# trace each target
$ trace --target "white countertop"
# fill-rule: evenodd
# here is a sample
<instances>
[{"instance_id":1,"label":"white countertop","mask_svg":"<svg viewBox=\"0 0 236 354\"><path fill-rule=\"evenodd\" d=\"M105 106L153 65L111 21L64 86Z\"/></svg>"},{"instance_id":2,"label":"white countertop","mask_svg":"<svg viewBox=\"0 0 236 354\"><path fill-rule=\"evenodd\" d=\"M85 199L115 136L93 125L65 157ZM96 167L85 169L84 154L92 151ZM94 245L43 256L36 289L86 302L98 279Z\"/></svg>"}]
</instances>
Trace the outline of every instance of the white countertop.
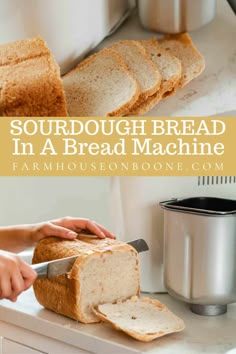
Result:
<instances>
[{"instance_id":1,"label":"white countertop","mask_svg":"<svg viewBox=\"0 0 236 354\"><path fill-rule=\"evenodd\" d=\"M236 346L236 304L229 305L227 313L223 315L214 317L205 317L194 314L190 311L188 305L178 301L165 294L151 295L148 297L155 297L168 306L173 312L184 320L186 328L183 332L169 335L149 343L138 342L122 333L115 330L104 324L82 324L70 319L52 312L39 305L34 296L32 288L19 297L17 303L12 303L6 300L0 301L0 320L29 330L88 351L101 354L113 354L144 353L149 354L153 353L162 354L197 354L202 353L215 354L224 353L228 350Z\"/></svg>"},{"instance_id":2,"label":"white countertop","mask_svg":"<svg viewBox=\"0 0 236 354\"><path fill-rule=\"evenodd\" d=\"M181 90L178 90L176 95L169 98L161 102L146 115L151 116L204 116L218 114L227 111L231 111L236 109L236 42L235 38L236 28L236 17L226 0L217 0L217 15L213 22L199 30L190 34L199 51L204 55L206 62L206 69L201 75ZM148 39L156 35L154 33L143 30L139 23L135 13L133 18L129 19L123 27L111 37L105 40L100 47L108 46L113 42L123 39Z\"/></svg>"}]
</instances>

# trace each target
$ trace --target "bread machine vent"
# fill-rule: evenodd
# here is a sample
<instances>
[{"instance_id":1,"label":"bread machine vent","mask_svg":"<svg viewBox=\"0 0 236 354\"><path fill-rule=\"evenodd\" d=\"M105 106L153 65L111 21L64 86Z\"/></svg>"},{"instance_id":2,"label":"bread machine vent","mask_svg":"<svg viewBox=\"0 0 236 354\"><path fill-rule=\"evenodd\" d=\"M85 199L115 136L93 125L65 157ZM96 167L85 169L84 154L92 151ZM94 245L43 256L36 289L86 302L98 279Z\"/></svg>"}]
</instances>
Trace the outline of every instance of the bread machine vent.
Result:
<instances>
[{"instance_id":1,"label":"bread machine vent","mask_svg":"<svg viewBox=\"0 0 236 354\"><path fill-rule=\"evenodd\" d=\"M219 185L232 184L236 184L236 176L199 176L198 179L198 186L211 185Z\"/></svg>"}]
</instances>

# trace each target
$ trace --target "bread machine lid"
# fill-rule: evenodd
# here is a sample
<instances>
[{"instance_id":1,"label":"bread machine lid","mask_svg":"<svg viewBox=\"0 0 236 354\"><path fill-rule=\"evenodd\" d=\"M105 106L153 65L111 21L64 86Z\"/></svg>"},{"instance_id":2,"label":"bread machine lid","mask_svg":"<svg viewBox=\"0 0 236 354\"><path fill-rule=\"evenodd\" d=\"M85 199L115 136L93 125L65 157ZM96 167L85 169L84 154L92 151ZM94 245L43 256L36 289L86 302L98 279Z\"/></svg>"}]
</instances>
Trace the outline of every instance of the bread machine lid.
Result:
<instances>
[{"instance_id":1,"label":"bread machine lid","mask_svg":"<svg viewBox=\"0 0 236 354\"><path fill-rule=\"evenodd\" d=\"M236 200L226 199L222 198L208 197L193 197L195 198L179 199L174 199L166 201L160 202L159 204L162 208L167 209L183 212L189 212L197 214L206 214L214 216L227 215L231 215L236 213Z\"/></svg>"}]
</instances>

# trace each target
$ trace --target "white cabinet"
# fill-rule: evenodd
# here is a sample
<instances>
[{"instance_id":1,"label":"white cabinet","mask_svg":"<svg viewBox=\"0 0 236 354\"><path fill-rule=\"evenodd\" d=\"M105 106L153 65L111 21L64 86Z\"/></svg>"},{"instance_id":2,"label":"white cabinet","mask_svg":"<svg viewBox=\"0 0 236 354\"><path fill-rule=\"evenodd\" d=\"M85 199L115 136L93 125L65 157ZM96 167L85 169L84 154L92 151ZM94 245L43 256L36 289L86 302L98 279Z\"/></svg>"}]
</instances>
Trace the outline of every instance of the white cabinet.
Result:
<instances>
[{"instance_id":1,"label":"white cabinet","mask_svg":"<svg viewBox=\"0 0 236 354\"><path fill-rule=\"evenodd\" d=\"M11 340L6 338L2 338L2 353L0 354L39 354L39 353L43 354L43 352L39 351L27 346L23 345Z\"/></svg>"},{"instance_id":2,"label":"white cabinet","mask_svg":"<svg viewBox=\"0 0 236 354\"><path fill-rule=\"evenodd\" d=\"M36 333L11 324L7 324L6 322L0 321L0 354L94 354L91 352L87 351L80 347L80 343L78 343L78 347L73 346L59 341Z\"/></svg>"}]
</instances>

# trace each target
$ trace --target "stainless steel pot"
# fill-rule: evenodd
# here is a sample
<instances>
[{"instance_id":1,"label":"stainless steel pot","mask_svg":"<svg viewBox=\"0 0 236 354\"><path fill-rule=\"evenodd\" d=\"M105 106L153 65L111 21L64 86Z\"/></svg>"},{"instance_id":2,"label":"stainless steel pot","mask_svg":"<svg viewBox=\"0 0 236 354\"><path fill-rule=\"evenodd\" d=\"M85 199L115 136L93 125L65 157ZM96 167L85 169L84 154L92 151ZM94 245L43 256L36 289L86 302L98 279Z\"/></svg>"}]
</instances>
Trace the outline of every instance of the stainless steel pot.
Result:
<instances>
[{"instance_id":1,"label":"stainless steel pot","mask_svg":"<svg viewBox=\"0 0 236 354\"><path fill-rule=\"evenodd\" d=\"M202 198L192 198L180 200L173 200L159 203L164 210L164 280L166 288L170 294L179 299L192 304L191 308L193 312L203 315L218 315L227 311L227 304L232 303L236 301L236 201L218 198L200 197Z\"/></svg>"},{"instance_id":2,"label":"stainless steel pot","mask_svg":"<svg viewBox=\"0 0 236 354\"><path fill-rule=\"evenodd\" d=\"M162 33L180 33L195 30L203 26L212 21L215 16L216 10L216 0L138 0L138 7L139 17L142 25L147 29Z\"/></svg>"}]
</instances>

